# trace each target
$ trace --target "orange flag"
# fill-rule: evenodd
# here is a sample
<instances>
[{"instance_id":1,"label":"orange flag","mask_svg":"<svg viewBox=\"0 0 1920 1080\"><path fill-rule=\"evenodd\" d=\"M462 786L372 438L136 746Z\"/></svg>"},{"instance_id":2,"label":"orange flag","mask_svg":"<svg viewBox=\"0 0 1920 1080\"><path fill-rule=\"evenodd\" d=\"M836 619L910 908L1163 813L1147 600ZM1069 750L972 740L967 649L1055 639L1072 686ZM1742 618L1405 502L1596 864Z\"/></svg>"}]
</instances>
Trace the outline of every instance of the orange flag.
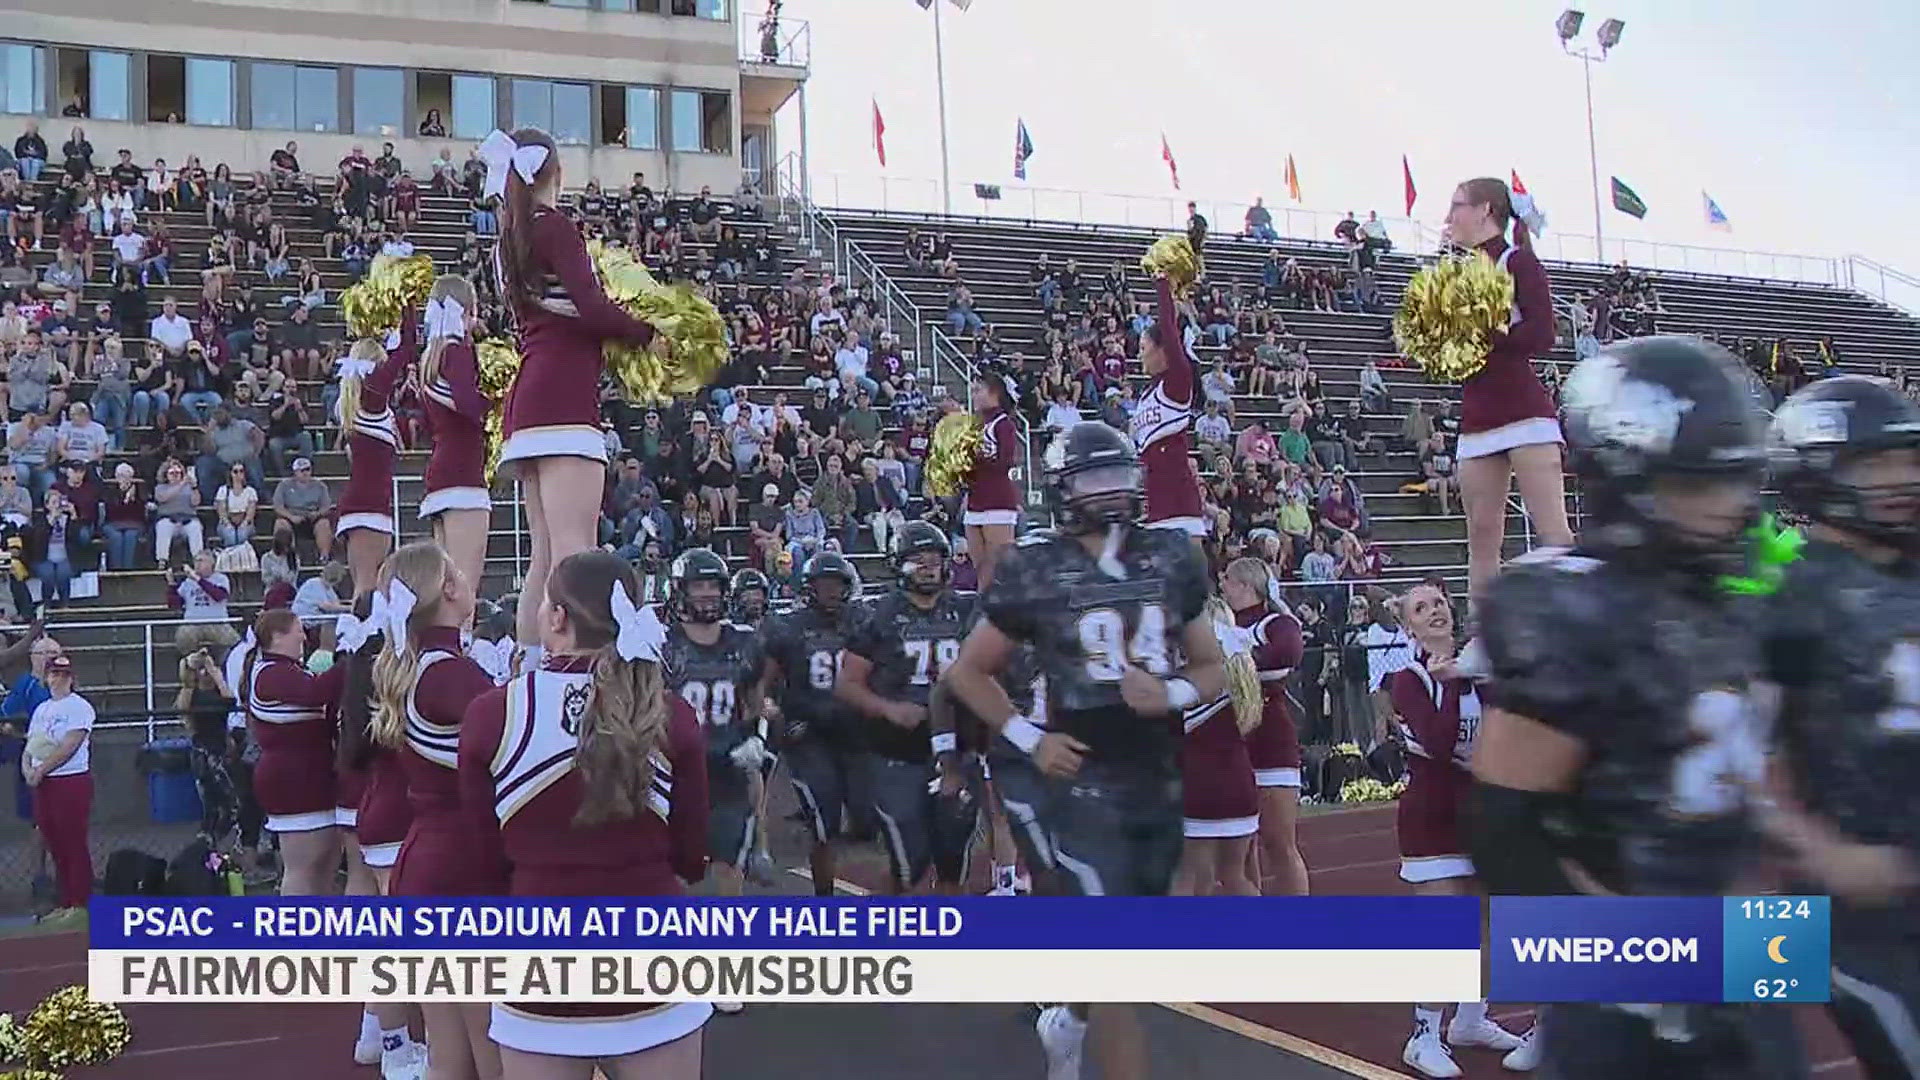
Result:
<instances>
[{"instance_id":1,"label":"orange flag","mask_svg":"<svg viewBox=\"0 0 1920 1080\"><path fill-rule=\"evenodd\" d=\"M1290 153L1287 157L1285 172L1285 181L1290 198L1297 203L1301 201L1301 192L1297 173L1293 157Z\"/></svg>"}]
</instances>

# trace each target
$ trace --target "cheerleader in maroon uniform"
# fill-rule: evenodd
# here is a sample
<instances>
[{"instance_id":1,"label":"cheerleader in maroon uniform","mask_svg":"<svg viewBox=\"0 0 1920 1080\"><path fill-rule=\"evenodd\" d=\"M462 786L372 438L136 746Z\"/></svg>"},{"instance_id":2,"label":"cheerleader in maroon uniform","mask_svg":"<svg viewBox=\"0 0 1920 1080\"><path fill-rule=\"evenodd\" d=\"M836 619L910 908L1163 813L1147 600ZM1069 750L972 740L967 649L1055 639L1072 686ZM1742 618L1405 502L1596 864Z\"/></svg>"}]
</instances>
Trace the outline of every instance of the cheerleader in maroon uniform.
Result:
<instances>
[{"instance_id":1,"label":"cheerleader in maroon uniform","mask_svg":"<svg viewBox=\"0 0 1920 1080\"><path fill-rule=\"evenodd\" d=\"M1300 624L1286 607L1268 565L1256 558L1241 558L1230 564L1220 578L1221 596L1232 609L1235 623L1252 635L1251 651L1262 686L1262 721L1246 737L1259 803L1259 840L1255 847L1256 881L1267 895L1307 895L1307 870L1297 844L1296 827L1301 776L1301 754L1296 724L1287 700L1286 680L1302 660L1303 640Z\"/></svg>"},{"instance_id":2,"label":"cheerleader in maroon uniform","mask_svg":"<svg viewBox=\"0 0 1920 1080\"><path fill-rule=\"evenodd\" d=\"M1469 761L1482 710L1474 683L1458 671L1451 604L1441 583L1423 582L1409 589L1400 602L1403 624L1415 641L1415 663L1389 676L1387 684L1407 754L1408 784L1398 803L1397 829L1401 854L1401 877L1420 895L1477 894L1461 816L1472 784ZM1509 1053L1523 1041L1488 1017L1484 1002L1460 1003L1441 1041L1442 1004L1423 1003L1415 1007L1415 1028L1403 1050L1403 1062L1427 1077L1457 1077L1463 1075L1448 1046L1473 1046Z\"/></svg>"},{"instance_id":3,"label":"cheerleader in maroon uniform","mask_svg":"<svg viewBox=\"0 0 1920 1080\"><path fill-rule=\"evenodd\" d=\"M1021 499L1012 472L1020 460L1020 433L1010 414L1010 390L1005 379L984 369L976 373L971 383L971 406L982 426L982 441L968 479L964 516L969 550L976 565L981 592L990 585L995 561L1002 550L1012 542L1020 513Z\"/></svg>"},{"instance_id":4,"label":"cheerleader in maroon uniform","mask_svg":"<svg viewBox=\"0 0 1920 1080\"><path fill-rule=\"evenodd\" d=\"M1129 431L1140 459L1145 495L1145 522L1148 527L1184 531L1199 541L1208 533L1202 513L1200 485L1191 460L1191 427L1194 415L1195 363L1189 351L1170 282L1163 277L1156 280L1156 319L1141 336L1142 367L1151 381L1130 420Z\"/></svg>"},{"instance_id":5,"label":"cheerleader in maroon uniform","mask_svg":"<svg viewBox=\"0 0 1920 1080\"><path fill-rule=\"evenodd\" d=\"M472 283L457 275L443 275L436 281L426 307L426 345L419 372L432 444L419 516L432 522L433 534L470 582L482 581L492 499L485 478L485 421L488 405L480 390L476 352L472 343L479 315Z\"/></svg>"},{"instance_id":6,"label":"cheerleader in maroon uniform","mask_svg":"<svg viewBox=\"0 0 1920 1080\"><path fill-rule=\"evenodd\" d=\"M1170 891L1173 895L1258 895L1258 890L1247 872L1251 840L1259 827L1259 803L1245 736L1262 716L1240 717L1228 692L1189 710L1184 715L1185 738L1182 745L1184 844ZM1233 625L1217 601L1208 605L1225 656L1247 653L1251 635Z\"/></svg>"},{"instance_id":7,"label":"cheerleader in maroon uniform","mask_svg":"<svg viewBox=\"0 0 1920 1080\"><path fill-rule=\"evenodd\" d=\"M1485 366L1462 385L1461 429L1456 454L1459 490L1468 527L1470 594L1475 597L1498 570L1510 483L1515 482L1534 531L1543 545L1564 548L1574 542L1567 517L1557 407L1533 367L1533 358L1553 348L1556 331L1549 283L1545 270L1531 249L1527 222L1515 216L1514 199L1505 182L1484 177L1465 182L1454 191L1445 229L1454 243L1484 252L1512 275L1515 285L1515 305L1509 330L1495 341ZM1505 239L1509 221L1513 224L1513 243Z\"/></svg>"},{"instance_id":8,"label":"cheerleader in maroon uniform","mask_svg":"<svg viewBox=\"0 0 1920 1080\"><path fill-rule=\"evenodd\" d=\"M541 666L478 698L468 711L459 749L459 782L475 836L504 854L512 896L676 896L705 873L708 803L705 745L692 708L666 689L659 662L666 632L651 609L635 609L637 582L631 565L612 554L596 550L571 556L554 567L543 604L534 604L546 656ZM505 1080L585 1080L597 1065L610 1077L655 1080L700 1080L702 1027L713 1012L709 1003L608 1003L493 1005L490 1035L499 1046Z\"/></svg>"},{"instance_id":9,"label":"cheerleader in maroon uniform","mask_svg":"<svg viewBox=\"0 0 1920 1080\"><path fill-rule=\"evenodd\" d=\"M344 537L356 596L365 595L374 587L381 563L391 549L396 533L394 517L394 465L400 442L390 399L417 353L418 333L414 311L403 312L398 347L389 355L376 340L363 339L355 343L342 365L341 392L338 405L340 427L347 436L350 475L339 502L336 535Z\"/></svg>"},{"instance_id":10,"label":"cheerleader in maroon uniform","mask_svg":"<svg viewBox=\"0 0 1920 1080\"><path fill-rule=\"evenodd\" d=\"M532 547L521 596L544 597L546 576L562 558L594 547L606 469L606 443L600 426L599 393L604 343L617 340L644 347L654 340L654 329L608 300L598 280L579 230L556 207L563 171L551 137L539 129L523 128L509 136L496 130L478 149L488 169L485 193L505 196L496 257L503 296L517 324L523 364L504 402L501 466L514 468L523 483ZM537 641L539 602L520 605L517 622L520 642L530 646Z\"/></svg>"},{"instance_id":11,"label":"cheerleader in maroon uniform","mask_svg":"<svg viewBox=\"0 0 1920 1080\"><path fill-rule=\"evenodd\" d=\"M338 698L345 669L336 666L323 675L313 675L304 667L305 633L299 618L286 608L262 612L255 624L257 651L245 661L242 700L246 703L250 733L260 751L253 773L254 794L266 815L266 827L278 835L283 865L281 895L322 895L335 893L335 877L341 856L341 836L337 824L334 764L334 727L329 710Z\"/></svg>"},{"instance_id":12,"label":"cheerleader in maroon uniform","mask_svg":"<svg viewBox=\"0 0 1920 1080\"><path fill-rule=\"evenodd\" d=\"M397 549L382 570L385 614L384 645L374 668L376 711L372 729L376 743L399 751L413 817L390 876L389 891L394 896L449 896L498 895L504 885L497 860L476 844L468 818L461 813L456 767L465 708L494 684L485 671L462 651L461 630L470 624L476 602L472 586L437 544L422 540ZM423 1003L431 1076L498 1077L498 1052L486 1035L489 1012L483 1004Z\"/></svg>"},{"instance_id":13,"label":"cheerleader in maroon uniform","mask_svg":"<svg viewBox=\"0 0 1920 1080\"><path fill-rule=\"evenodd\" d=\"M341 617L336 632L336 663L343 668L336 764L340 776L357 775L363 779L355 796L354 845L372 880L367 895L387 895L389 872L411 816L397 753L373 741L371 725L374 710L373 667L385 641L378 624L385 619L384 595L377 591L357 599L353 613ZM358 1065L381 1064L383 1079L417 1078L425 1068L425 1045L412 1040L410 1023L418 1008L408 1004L384 1001L366 1006L354 1055ZM348 893L353 893L351 874Z\"/></svg>"}]
</instances>

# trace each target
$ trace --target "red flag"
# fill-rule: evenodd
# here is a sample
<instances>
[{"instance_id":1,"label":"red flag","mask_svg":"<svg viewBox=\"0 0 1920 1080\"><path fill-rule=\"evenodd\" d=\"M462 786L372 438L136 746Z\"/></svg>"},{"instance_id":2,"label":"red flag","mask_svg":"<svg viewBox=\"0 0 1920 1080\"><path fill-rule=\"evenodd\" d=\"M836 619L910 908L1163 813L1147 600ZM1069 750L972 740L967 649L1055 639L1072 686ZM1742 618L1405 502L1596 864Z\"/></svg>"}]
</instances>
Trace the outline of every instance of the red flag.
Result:
<instances>
[{"instance_id":1,"label":"red flag","mask_svg":"<svg viewBox=\"0 0 1920 1080\"><path fill-rule=\"evenodd\" d=\"M1527 190L1518 175L1516 170L1510 172L1511 181L1510 188L1512 194L1517 195L1527 195Z\"/></svg>"},{"instance_id":2,"label":"red flag","mask_svg":"<svg viewBox=\"0 0 1920 1080\"><path fill-rule=\"evenodd\" d=\"M1404 185L1405 213L1410 216L1417 198L1417 190L1410 170L1410 166L1407 158L1403 153L1403 171Z\"/></svg>"},{"instance_id":3,"label":"red flag","mask_svg":"<svg viewBox=\"0 0 1920 1080\"><path fill-rule=\"evenodd\" d=\"M1173 187L1177 190L1181 189L1176 162L1163 131L1162 136L1162 157L1169 169Z\"/></svg>"},{"instance_id":4,"label":"red flag","mask_svg":"<svg viewBox=\"0 0 1920 1080\"><path fill-rule=\"evenodd\" d=\"M1297 203L1302 199L1299 181L1293 157L1289 152L1286 160L1284 178L1290 198Z\"/></svg>"},{"instance_id":5,"label":"red flag","mask_svg":"<svg viewBox=\"0 0 1920 1080\"><path fill-rule=\"evenodd\" d=\"M873 144L880 165L884 168L886 164L886 154L884 142L885 124L875 98L872 105L872 131Z\"/></svg>"}]
</instances>

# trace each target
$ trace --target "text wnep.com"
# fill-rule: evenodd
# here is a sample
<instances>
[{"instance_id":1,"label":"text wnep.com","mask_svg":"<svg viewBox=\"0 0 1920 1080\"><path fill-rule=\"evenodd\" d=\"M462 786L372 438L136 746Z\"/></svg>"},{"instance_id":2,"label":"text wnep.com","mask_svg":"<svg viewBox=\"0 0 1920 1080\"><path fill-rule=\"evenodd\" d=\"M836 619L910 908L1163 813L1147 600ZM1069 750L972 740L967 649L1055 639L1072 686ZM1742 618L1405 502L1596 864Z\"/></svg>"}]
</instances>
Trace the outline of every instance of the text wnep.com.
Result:
<instances>
[{"instance_id":1,"label":"text wnep.com","mask_svg":"<svg viewBox=\"0 0 1920 1080\"><path fill-rule=\"evenodd\" d=\"M1609 962L1662 964L1699 963L1699 942L1697 937L1631 937L1553 936L1549 937L1509 937L1516 961L1523 963L1584 964Z\"/></svg>"}]
</instances>

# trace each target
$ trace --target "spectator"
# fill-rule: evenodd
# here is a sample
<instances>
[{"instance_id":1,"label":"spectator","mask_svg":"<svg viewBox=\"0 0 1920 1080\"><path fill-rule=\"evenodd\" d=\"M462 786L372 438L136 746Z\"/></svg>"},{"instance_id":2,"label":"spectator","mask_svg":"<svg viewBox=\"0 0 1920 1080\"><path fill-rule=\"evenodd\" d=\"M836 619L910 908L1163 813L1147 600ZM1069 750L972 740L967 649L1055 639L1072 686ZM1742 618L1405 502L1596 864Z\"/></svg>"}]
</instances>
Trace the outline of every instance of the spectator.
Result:
<instances>
[{"instance_id":1,"label":"spectator","mask_svg":"<svg viewBox=\"0 0 1920 1080\"><path fill-rule=\"evenodd\" d=\"M1233 398L1236 388L1234 377L1227 369L1226 362L1217 358L1201 380L1204 399L1208 405L1215 406L1231 420L1234 412L1234 402Z\"/></svg>"},{"instance_id":2,"label":"spectator","mask_svg":"<svg viewBox=\"0 0 1920 1080\"><path fill-rule=\"evenodd\" d=\"M171 403L180 394L181 386L177 374L166 360L163 348L158 342L149 341L143 359L133 365L132 383L135 388L130 401L129 422L132 426L143 427L166 416Z\"/></svg>"},{"instance_id":3,"label":"spectator","mask_svg":"<svg viewBox=\"0 0 1920 1080\"><path fill-rule=\"evenodd\" d=\"M1327 535L1315 530L1310 537L1310 550L1300 561L1300 579L1310 584L1326 584L1338 580L1338 562L1328 550Z\"/></svg>"},{"instance_id":4,"label":"spectator","mask_svg":"<svg viewBox=\"0 0 1920 1080\"><path fill-rule=\"evenodd\" d=\"M904 523L904 499L898 486L892 478L882 474L878 462L870 457L860 463L860 478L853 484L855 516L867 524L878 552L890 552L890 539Z\"/></svg>"},{"instance_id":5,"label":"spectator","mask_svg":"<svg viewBox=\"0 0 1920 1080\"><path fill-rule=\"evenodd\" d=\"M1409 405L1403 420L1400 435L1401 448L1409 452L1416 452L1428 443L1435 429L1430 402L1425 400L1413 400Z\"/></svg>"},{"instance_id":6,"label":"spectator","mask_svg":"<svg viewBox=\"0 0 1920 1080\"><path fill-rule=\"evenodd\" d=\"M1334 419L1345 453L1345 459L1349 466L1358 469L1360 455L1373 455L1383 452L1378 442L1367 429L1360 400L1348 399L1346 412Z\"/></svg>"},{"instance_id":7,"label":"spectator","mask_svg":"<svg viewBox=\"0 0 1920 1080\"><path fill-rule=\"evenodd\" d=\"M1053 389L1052 399L1043 418L1042 429L1051 435L1057 435L1063 433L1082 420L1080 412L1072 403L1072 388L1063 382Z\"/></svg>"},{"instance_id":8,"label":"spectator","mask_svg":"<svg viewBox=\"0 0 1920 1080\"><path fill-rule=\"evenodd\" d=\"M822 474L815 483L812 492L817 512L823 519L829 534L840 538L844 547L851 549L857 525L854 483L846 473L843 459L838 454L826 457Z\"/></svg>"},{"instance_id":9,"label":"spectator","mask_svg":"<svg viewBox=\"0 0 1920 1080\"><path fill-rule=\"evenodd\" d=\"M1318 511L1323 525L1339 532L1362 531L1366 525L1364 507L1359 490L1349 478L1344 466L1335 466L1331 471L1329 478L1322 486L1318 500Z\"/></svg>"},{"instance_id":10,"label":"spectator","mask_svg":"<svg viewBox=\"0 0 1920 1080\"><path fill-rule=\"evenodd\" d=\"M27 412L47 413L52 405L52 386L60 365L40 329L28 329L23 341L8 363L6 371L7 401L10 416L17 417Z\"/></svg>"},{"instance_id":11,"label":"spectator","mask_svg":"<svg viewBox=\"0 0 1920 1080\"><path fill-rule=\"evenodd\" d=\"M37 122L29 119L25 124L23 134L16 139L13 146L13 153L18 165L21 178L28 183L37 183L49 157L48 148L43 136L40 135Z\"/></svg>"},{"instance_id":12,"label":"spectator","mask_svg":"<svg viewBox=\"0 0 1920 1080\"><path fill-rule=\"evenodd\" d=\"M56 251L55 261L47 266L38 285L39 294L50 299L59 298L82 290L85 285L87 274L73 248L63 241Z\"/></svg>"},{"instance_id":13,"label":"spectator","mask_svg":"<svg viewBox=\"0 0 1920 1080\"><path fill-rule=\"evenodd\" d=\"M319 574L308 577L299 587L290 604L291 609L308 631L312 632L335 621L339 615L351 611L351 605L343 601L342 592L349 579L348 568L342 563L328 561Z\"/></svg>"},{"instance_id":14,"label":"spectator","mask_svg":"<svg viewBox=\"0 0 1920 1080\"><path fill-rule=\"evenodd\" d=\"M791 505L784 515L783 532L786 538L786 549L796 569L803 568L807 559L822 550L827 537L827 527L824 517L812 505L808 491L802 490L794 494Z\"/></svg>"},{"instance_id":15,"label":"spectator","mask_svg":"<svg viewBox=\"0 0 1920 1080\"><path fill-rule=\"evenodd\" d=\"M238 547L249 543L254 533L254 524L259 502L258 490L250 483L245 466L236 462L229 468L227 481L220 486L213 499L217 517L217 530L222 548Z\"/></svg>"},{"instance_id":16,"label":"spectator","mask_svg":"<svg viewBox=\"0 0 1920 1080\"><path fill-rule=\"evenodd\" d=\"M91 177L94 170L93 157L94 149L81 126L75 125L71 130L70 137L63 145L62 150L65 172L70 179L77 181Z\"/></svg>"},{"instance_id":17,"label":"spectator","mask_svg":"<svg viewBox=\"0 0 1920 1080\"><path fill-rule=\"evenodd\" d=\"M187 540L190 555L197 557L204 549L204 530L198 515L198 507L201 500L199 490L187 477L185 468L177 461L170 460L163 465L154 494L154 551L156 562L163 567L170 565L174 540L183 537Z\"/></svg>"},{"instance_id":18,"label":"spectator","mask_svg":"<svg viewBox=\"0 0 1920 1080\"><path fill-rule=\"evenodd\" d=\"M879 412L872 407L871 399L867 391L862 390L854 396L854 404L842 417L839 429L842 438L856 440L865 445L872 445L877 441L883 428L883 422Z\"/></svg>"},{"instance_id":19,"label":"spectator","mask_svg":"<svg viewBox=\"0 0 1920 1080\"><path fill-rule=\"evenodd\" d=\"M311 538L321 563L329 559L333 540L332 523L333 499L326 483L313 476L311 461L304 456L293 461L291 475L277 483L273 498L276 537L285 534L290 539Z\"/></svg>"},{"instance_id":20,"label":"spectator","mask_svg":"<svg viewBox=\"0 0 1920 1080\"><path fill-rule=\"evenodd\" d=\"M15 470L0 470L0 520L17 528L25 527L30 523L34 509L31 495L28 489L19 483Z\"/></svg>"},{"instance_id":21,"label":"spectator","mask_svg":"<svg viewBox=\"0 0 1920 1080\"><path fill-rule=\"evenodd\" d=\"M103 460L108 444L108 433L106 428L92 418L92 410L86 402L74 402L68 409L69 420L59 428L55 454L59 461L80 462L90 469Z\"/></svg>"},{"instance_id":22,"label":"spectator","mask_svg":"<svg viewBox=\"0 0 1920 1080\"><path fill-rule=\"evenodd\" d=\"M1230 457L1234 448L1230 423L1217 402L1209 401L1202 416L1195 421L1195 433L1202 450L1214 463L1215 470L1219 468L1218 462L1221 458Z\"/></svg>"},{"instance_id":23,"label":"spectator","mask_svg":"<svg viewBox=\"0 0 1920 1080\"><path fill-rule=\"evenodd\" d=\"M226 386L225 366L217 355L210 356L202 342L196 339L187 344L183 363L179 364L179 374L183 388L177 403L193 416L195 422L205 424L214 411L221 406Z\"/></svg>"},{"instance_id":24,"label":"spectator","mask_svg":"<svg viewBox=\"0 0 1920 1080\"><path fill-rule=\"evenodd\" d=\"M301 169L297 154L297 142L289 140L284 147L270 154L270 172L274 186L280 188L292 187L300 177Z\"/></svg>"},{"instance_id":25,"label":"spectator","mask_svg":"<svg viewBox=\"0 0 1920 1080\"><path fill-rule=\"evenodd\" d=\"M88 833L93 795L89 743L96 712L91 704L75 693L71 662L64 654L51 657L46 666L47 699L33 710L28 728L28 748L45 748L28 752L22 763L26 785L33 789L34 819L43 846L54 867L58 907L40 925L60 926L83 921L94 878Z\"/></svg>"},{"instance_id":26,"label":"spectator","mask_svg":"<svg viewBox=\"0 0 1920 1080\"><path fill-rule=\"evenodd\" d=\"M145 265L149 240L136 230L134 220L130 217L123 217L119 223L118 231L110 241L116 257L116 274L119 267L129 267L137 271Z\"/></svg>"},{"instance_id":27,"label":"spectator","mask_svg":"<svg viewBox=\"0 0 1920 1080\"><path fill-rule=\"evenodd\" d=\"M168 604L182 612L182 623L175 635L176 650L183 656L202 648L221 656L238 640L228 609L231 585L227 575L216 571L212 551L202 550L195 555L190 565L184 570L168 570Z\"/></svg>"},{"instance_id":28,"label":"spectator","mask_svg":"<svg viewBox=\"0 0 1920 1080\"><path fill-rule=\"evenodd\" d=\"M183 356L189 343L193 340L193 328L191 323L179 314L176 300L170 296L163 300L162 314L152 319L148 334L149 339L159 343L169 356Z\"/></svg>"},{"instance_id":29,"label":"spectator","mask_svg":"<svg viewBox=\"0 0 1920 1080\"><path fill-rule=\"evenodd\" d=\"M260 573L263 590L263 606L267 609L290 608L295 597L298 580L297 556L293 549L291 538L283 535L275 535L267 551L260 555Z\"/></svg>"},{"instance_id":30,"label":"spectator","mask_svg":"<svg viewBox=\"0 0 1920 1080\"><path fill-rule=\"evenodd\" d=\"M316 380L324 377L318 328L310 320L311 310L303 303L293 307L287 320L280 325L275 332L274 350L278 355L280 368L290 376L301 379Z\"/></svg>"},{"instance_id":31,"label":"spectator","mask_svg":"<svg viewBox=\"0 0 1920 1080\"><path fill-rule=\"evenodd\" d=\"M441 115L441 111L437 108L429 108L426 113L418 128L418 134L424 138L446 138L447 134Z\"/></svg>"},{"instance_id":32,"label":"spectator","mask_svg":"<svg viewBox=\"0 0 1920 1080\"><path fill-rule=\"evenodd\" d=\"M113 482L106 489L103 529L107 540L106 561L108 570L133 570L139 538L145 530L147 519L147 505L144 491L132 465L124 461L115 465ZM0 474L0 481L4 481L4 474Z\"/></svg>"},{"instance_id":33,"label":"spectator","mask_svg":"<svg viewBox=\"0 0 1920 1080\"><path fill-rule=\"evenodd\" d=\"M1391 412L1394 402L1374 359L1370 357L1364 361L1359 379L1360 401L1365 412L1374 414Z\"/></svg>"},{"instance_id":34,"label":"spectator","mask_svg":"<svg viewBox=\"0 0 1920 1080\"><path fill-rule=\"evenodd\" d=\"M761 500L749 510L749 534L754 547L755 562L771 575L777 564L776 556L785 553L784 533L786 512L779 504L781 493L779 485L770 483L761 487Z\"/></svg>"},{"instance_id":35,"label":"spectator","mask_svg":"<svg viewBox=\"0 0 1920 1080\"><path fill-rule=\"evenodd\" d=\"M1269 242L1277 242L1279 238L1273 227L1271 213L1264 205L1262 198L1257 197L1254 203L1247 211L1245 217L1245 235L1251 238Z\"/></svg>"},{"instance_id":36,"label":"spectator","mask_svg":"<svg viewBox=\"0 0 1920 1080\"><path fill-rule=\"evenodd\" d=\"M1242 462L1251 462L1264 466L1272 465L1279 453L1278 445L1261 421L1255 419L1238 437L1235 448L1235 458Z\"/></svg>"},{"instance_id":37,"label":"spectator","mask_svg":"<svg viewBox=\"0 0 1920 1080\"><path fill-rule=\"evenodd\" d=\"M63 604L69 601L76 560L81 556L77 522L72 508L58 489L51 489L45 493L43 512L34 519L25 542L25 556L40 584L43 611Z\"/></svg>"},{"instance_id":38,"label":"spectator","mask_svg":"<svg viewBox=\"0 0 1920 1080\"><path fill-rule=\"evenodd\" d=\"M13 474L32 500L40 500L53 481L51 470L53 458L58 442L58 432L36 408L22 411L21 418L10 425L8 441L9 456Z\"/></svg>"},{"instance_id":39,"label":"spectator","mask_svg":"<svg viewBox=\"0 0 1920 1080\"><path fill-rule=\"evenodd\" d=\"M736 413L734 422L727 426L726 432L736 475L742 476L751 474L759 460L763 443L767 440L767 433L755 420L753 408L741 406Z\"/></svg>"},{"instance_id":40,"label":"spectator","mask_svg":"<svg viewBox=\"0 0 1920 1080\"><path fill-rule=\"evenodd\" d=\"M1455 463L1445 435L1436 429L1419 449L1420 464L1426 495L1437 503L1439 514L1451 515L1451 493L1453 485Z\"/></svg>"},{"instance_id":41,"label":"spectator","mask_svg":"<svg viewBox=\"0 0 1920 1080\"><path fill-rule=\"evenodd\" d=\"M1304 427L1313 460L1322 468L1345 467L1351 463L1346 460L1346 446L1341 426L1329 413L1325 400L1319 400L1312 403L1310 417Z\"/></svg>"},{"instance_id":42,"label":"spectator","mask_svg":"<svg viewBox=\"0 0 1920 1080\"><path fill-rule=\"evenodd\" d=\"M985 324L973 309L974 300L970 290L962 283L956 282L949 291L947 305L946 321L950 332L955 335L977 334L984 330Z\"/></svg>"},{"instance_id":43,"label":"spectator","mask_svg":"<svg viewBox=\"0 0 1920 1080\"><path fill-rule=\"evenodd\" d=\"M1196 202L1190 201L1186 204L1188 216L1186 231L1190 237L1203 237L1209 230L1209 224L1206 218L1197 211Z\"/></svg>"}]
</instances>

